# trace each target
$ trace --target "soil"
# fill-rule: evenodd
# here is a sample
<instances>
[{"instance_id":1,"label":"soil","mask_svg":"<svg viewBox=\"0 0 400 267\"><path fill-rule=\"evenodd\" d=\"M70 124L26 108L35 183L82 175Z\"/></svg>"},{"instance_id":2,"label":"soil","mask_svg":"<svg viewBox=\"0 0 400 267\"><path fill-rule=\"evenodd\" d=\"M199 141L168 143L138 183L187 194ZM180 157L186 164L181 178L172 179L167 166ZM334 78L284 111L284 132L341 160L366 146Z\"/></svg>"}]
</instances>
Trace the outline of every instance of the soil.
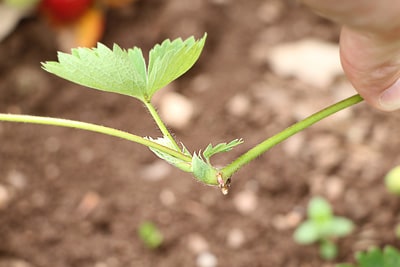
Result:
<instances>
[{"instance_id":1,"label":"soil","mask_svg":"<svg viewBox=\"0 0 400 267\"><path fill-rule=\"evenodd\" d=\"M4 199L0 208L0 266L56 267L201 266L197 261L208 252L215 256L219 266L264 266L268 267L331 266L338 262L353 261L355 252L373 246L400 245L394 234L395 225L399 222L400 203L398 198L386 192L383 180L385 173L400 161L399 113L381 113L362 103L321 122L272 149L234 175L230 193L224 197L218 189L202 185L189 175L160 162L147 148L118 139L93 133L70 129L22 124L0 123L0 190ZM147 51L156 43L168 38L209 35L200 61L192 69L168 88L191 100L196 110L195 115L185 128L172 130L191 152L203 149L210 143L225 142L242 137L246 142L229 153L216 157L215 163L226 164L258 142L325 106L354 93L351 88L341 89L342 77L328 88L315 88L295 79L279 77L272 72L265 59L268 49L275 45L308 37L338 42L339 27L318 17L294 1L177 0L173 1L142 0L125 9L109 11L103 44L117 43L126 48L138 46ZM96 123L121 129L143 136L160 136L153 122L139 102L124 96L88 90L48 74L40 69L40 62L55 59L57 48L54 36L45 24L37 18L29 18L22 21L16 30L0 44L0 112L6 112L59 117ZM350 218L356 226L352 234L338 241L340 253L334 262L325 261L319 257L317 246L300 246L292 240L293 231L304 218L306 205L313 195L322 195L330 201L336 214ZM162 246L156 250L147 249L137 235L138 226L145 221L154 222L165 236ZM235 107L244 101L251 107L238 112Z\"/></svg>"}]
</instances>

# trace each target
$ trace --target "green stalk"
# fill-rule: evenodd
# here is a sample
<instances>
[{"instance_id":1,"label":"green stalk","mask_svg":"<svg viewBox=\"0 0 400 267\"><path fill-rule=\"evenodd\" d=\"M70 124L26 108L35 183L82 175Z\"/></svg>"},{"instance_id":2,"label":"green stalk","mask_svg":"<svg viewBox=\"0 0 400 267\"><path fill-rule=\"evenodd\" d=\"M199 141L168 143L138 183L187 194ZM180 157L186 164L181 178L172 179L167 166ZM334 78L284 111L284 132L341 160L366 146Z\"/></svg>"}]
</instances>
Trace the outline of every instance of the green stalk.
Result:
<instances>
[{"instance_id":1,"label":"green stalk","mask_svg":"<svg viewBox=\"0 0 400 267\"><path fill-rule=\"evenodd\" d=\"M362 101L363 100L360 95L356 94L357 95L352 96L315 113L308 117L296 123L275 135L267 139L249 150L240 156L235 160L231 163L220 170L220 174L221 174L224 181L231 177L234 173L246 164L253 160L274 146L285 140L291 136L306 128L323 119L339 111Z\"/></svg>"},{"instance_id":2,"label":"green stalk","mask_svg":"<svg viewBox=\"0 0 400 267\"><path fill-rule=\"evenodd\" d=\"M171 134L168 130L164 123L161 119L159 115L154 107L151 103L151 102L144 101L144 103L146 107L149 111L154 120L162 133L165 136L169 139L174 146L177 151L180 151L180 147L179 146L174 139Z\"/></svg>"},{"instance_id":3,"label":"green stalk","mask_svg":"<svg viewBox=\"0 0 400 267\"><path fill-rule=\"evenodd\" d=\"M56 118L36 116L27 115L23 115L7 114L0 113L0 121L17 122L48 125L75 128L90 131L121 138L124 139L153 148L170 155L185 162L191 162L192 158L180 152L164 146L152 141L136 135L131 134L127 132L108 127L103 126L79 121Z\"/></svg>"}]
</instances>

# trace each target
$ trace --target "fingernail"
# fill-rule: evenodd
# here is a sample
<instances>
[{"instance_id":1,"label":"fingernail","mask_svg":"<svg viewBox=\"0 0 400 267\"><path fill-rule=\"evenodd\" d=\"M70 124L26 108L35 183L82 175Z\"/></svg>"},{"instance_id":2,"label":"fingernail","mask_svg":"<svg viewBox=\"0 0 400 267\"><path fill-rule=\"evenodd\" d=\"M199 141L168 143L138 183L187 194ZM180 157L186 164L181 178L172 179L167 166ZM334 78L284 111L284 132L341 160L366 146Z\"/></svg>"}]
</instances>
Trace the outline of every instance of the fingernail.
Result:
<instances>
[{"instance_id":1,"label":"fingernail","mask_svg":"<svg viewBox=\"0 0 400 267\"><path fill-rule=\"evenodd\" d=\"M382 108L383 109L387 111L391 111L395 110L400 109L400 79L398 79L395 83L388 88L380 95L379 102Z\"/></svg>"}]
</instances>

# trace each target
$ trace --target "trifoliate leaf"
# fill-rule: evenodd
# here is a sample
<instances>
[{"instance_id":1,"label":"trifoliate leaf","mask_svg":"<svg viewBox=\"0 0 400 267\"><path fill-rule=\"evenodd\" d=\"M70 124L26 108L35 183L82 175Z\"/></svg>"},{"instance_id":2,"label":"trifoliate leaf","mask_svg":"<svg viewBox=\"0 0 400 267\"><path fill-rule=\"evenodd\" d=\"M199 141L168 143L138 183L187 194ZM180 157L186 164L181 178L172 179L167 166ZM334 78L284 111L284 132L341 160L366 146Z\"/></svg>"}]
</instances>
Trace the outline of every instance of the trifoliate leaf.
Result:
<instances>
[{"instance_id":1,"label":"trifoliate leaf","mask_svg":"<svg viewBox=\"0 0 400 267\"><path fill-rule=\"evenodd\" d=\"M45 70L60 77L84 86L99 90L127 95L137 98L144 102L150 102L151 98L155 92L176 79L190 69L199 57L205 43L206 33L200 40L196 40L192 37L184 41L180 38L173 41L167 40L160 45L156 45L150 52L149 59L149 65L147 69L141 49L136 47L126 50L121 48L115 44L112 50L100 43L94 48L80 48L72 49L70 54L58 52L58 62L46 62L41 64Z\"/></svg>"},{"instance_id":2,"label":"trifoliate leaf","mask_svg":"<svg viewBox=\"0 0 400 267\"><path fill-rule=\"evenodd\" d=\"M241 139L236 139L228 143L221 143L213 147L212 144L209 144L203 153L204 158L205 158L208 162L210 157L218 153L230 151L232 149L236 146L243 143L243 140Z\"/></svg>"},{"instance_id":3,"label":"trifoliate leaf","mask_svg":"<svg viewBox=\"0 0 400 267\"><path fill-rule=\"evenodd\" d=\"M159 150L153 148L149 148L155 155L164 160L172 165L177 167L182 170L187 172L191 172L191 169L190 162L186 162L180 159L174 157L166 153ZM169 138L165 137L161 137L156 139L154 139L150 137L146 137L146 139L148 139L159 144L172 149L175 150L175 146L174 145ZM183 151L183 153L191 157L191 156L187 149L184 146Z\"/></svg>"}]
</instances>

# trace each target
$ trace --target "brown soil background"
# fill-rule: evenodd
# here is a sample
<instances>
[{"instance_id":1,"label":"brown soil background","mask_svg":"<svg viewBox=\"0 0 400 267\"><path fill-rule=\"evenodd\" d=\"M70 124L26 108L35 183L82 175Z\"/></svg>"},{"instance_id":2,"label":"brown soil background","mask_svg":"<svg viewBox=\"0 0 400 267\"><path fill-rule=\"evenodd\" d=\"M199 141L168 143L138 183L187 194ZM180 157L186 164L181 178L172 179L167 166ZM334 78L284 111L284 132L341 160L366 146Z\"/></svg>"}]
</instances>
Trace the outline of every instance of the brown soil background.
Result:
<instances>
[{"instance_id":1,"label":"brown soil background","mask_svg":"<svg viewBox=\"0 0 400 267\"><path fill-rule=\"evenodd\" d=\"M340 254L335 262L352 261L354 252L374 245L399 244L394 235L394 228L399 219L399 199L386 192L383 182L384 173L400 162L399 113L381 113L362 103L314 126L273 149L238 172L233 178L233 186L229 195L224 198L218 190L198 183L189 175L164 165L144 147L106 136L72 129L7 123L0 123L0 184L9 192L10 200L0 210L0 266L61 267L196 266L196 247L205 247L217 257L219 266L264 266L268 267L333 266L319 258L316 246L299 246L293 242L292 235L299 218L303 218L307 202L313 195L322 194L330 200L336 213L352 219L356 224L356 229L349 237L339 240ZM191 99L198 112L185 129L173 129L177 137L192 151L203 149L209 144L243 138L245 143L228 154L217 157L216 162L225 164L258 142L317 110L342 98L338 88L314 88L294 79L284 79L272 73L263 57L270 46L311 36L337 43L339 28L292 1L222 1L181 0L167 1L148 0L137 2L127 9L110 11L103 44L117 43L126 48L138 46L147 51L156 43L168 38L208 35L204 52L195 67L169 88ZM40 62L55 59L57 47L47 26L37 18L23 20L16 31L0 44L0 112L7 112L67 118L102 124L145 136L159 136L155 125L138 101L122 96L85 89L47 74L40 69ZM164 234L165 240L161 248L153 251L145 248L137 236L137 227L145 220L154 221ZM241 116L232 115L228 103L239 94L251 102L250 112ZM235 232L243 233L244 240L236 245L231 239ZM242 211L237 207L248 200L254 209ZM271 9L274 5L283 5L278 13Z\"/></svg>"}]
</instances>

